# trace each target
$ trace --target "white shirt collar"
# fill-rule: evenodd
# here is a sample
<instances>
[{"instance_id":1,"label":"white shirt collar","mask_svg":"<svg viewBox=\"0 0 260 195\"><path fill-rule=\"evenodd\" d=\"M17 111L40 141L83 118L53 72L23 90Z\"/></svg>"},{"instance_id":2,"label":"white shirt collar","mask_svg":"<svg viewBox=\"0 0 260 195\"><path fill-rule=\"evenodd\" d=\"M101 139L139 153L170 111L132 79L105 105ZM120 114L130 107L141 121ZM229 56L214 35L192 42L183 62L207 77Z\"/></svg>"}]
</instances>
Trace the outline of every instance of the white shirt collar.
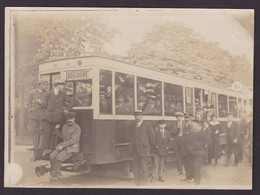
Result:
<instances>
[{"instance_id":1,"label":"white shirt collar","mask_svg":"<svg viewBox=\"0 0 260 195\"><path fill-rule=\"evenodd\" d=\"M58 95L59 91L58 89L54 88L54 94L57 95Z\"/></svg>"},{"instance_id":2,"label":"white shirt collar","mask_svg":"<svg viewBox=\"0 0 260 195\"><path fill-rule=\"evenodd\" d=\"M138 124L137 122L137 126L139 126L140 127L143 121L142 119Z\"/></svg>"}]
</instances>

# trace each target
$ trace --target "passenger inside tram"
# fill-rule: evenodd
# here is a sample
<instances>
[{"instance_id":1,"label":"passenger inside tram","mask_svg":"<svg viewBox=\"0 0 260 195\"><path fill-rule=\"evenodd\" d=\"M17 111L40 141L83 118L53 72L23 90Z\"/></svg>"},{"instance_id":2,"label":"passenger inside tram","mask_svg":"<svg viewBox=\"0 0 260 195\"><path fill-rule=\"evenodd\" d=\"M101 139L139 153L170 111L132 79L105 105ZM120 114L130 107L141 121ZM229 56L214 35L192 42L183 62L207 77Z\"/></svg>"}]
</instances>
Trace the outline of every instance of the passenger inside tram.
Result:
<instances>
[{"instance_id":1,"label":"passenger inside tram","mask_svg":"<svg viewBox=\"0 0 260 195\"><path fill-rule=\"evenodd\" d=\"M92 87L91 83L77 82L76 93L77 106L90 106L92 103Z\"/></svg>"},{"instance_id":2,"label":"passenger inside tram","mask_svg":"<svg viewBox=\"0 0 260 195\"><path fill-rule=\"evenodd\" d=\"M155 94L152 94L148 99L148 101L147 106L146 104L144 111L143 109L143 114L149 114L153 115L160 114L160 112L156 106L155 102L156 103L157 96L156 98Z\"/></svg>"}]
</instances>

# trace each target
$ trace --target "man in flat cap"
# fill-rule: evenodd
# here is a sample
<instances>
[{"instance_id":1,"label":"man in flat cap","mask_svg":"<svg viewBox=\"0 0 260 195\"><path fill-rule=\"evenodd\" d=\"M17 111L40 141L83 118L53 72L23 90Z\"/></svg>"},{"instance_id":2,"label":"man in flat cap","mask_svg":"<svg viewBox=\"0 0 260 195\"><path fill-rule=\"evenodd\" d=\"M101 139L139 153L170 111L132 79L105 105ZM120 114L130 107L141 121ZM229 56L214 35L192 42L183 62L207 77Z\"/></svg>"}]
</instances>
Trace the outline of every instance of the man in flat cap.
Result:
<instances>
[{"instance_id":1,"label":"man in flat cap","mask_svg":"<svg viewBox=\"0 0 260 195\"><path fill-rule=\"evenodd\" d=\"M60 173L60 168L63 162L68 159L74 154L72 153L78 153L79 151L79 144L81 132L81 128L75 123L75 113L73 112L67 112L66 117L67 123L63 126L61 132L58 133L59 138L63 140L56 147L54 151L50 154L51 174L52 178L55 179L60 178L61 174Z\"/></svg>"},{"instance_id":2,"label":"man in flat cap","mask_svg":"<svg viewBox=\"0 0 260 195\"><path fill-rule=\"evenodd\" d=\"M65 82L61 80L58 80L54 82L54 86L51 92L46 96L47 108L45 117L46 118L42 119L47 121L45 128L41 131L43 132L43 137L41 145L41 149L43 149L44 150L43 155L47 154L45 153L50 153L56 146L55 147L56 133L56 129L59 129L64 123L64 114L68 113L71 109L73 105L74 102L72 101L65 107L64 107L66 99L66 95L64 92L64 88Z\"/></svg>"},{"instance_id":3,"label":"man in flat cap","mask_svg":"<svg viewBox=\"0 0 260 195\"><path fill-rule=\"evenodd\" d=\"M174 134L173 140L173 144L175 152L177 165L177 175L182 175L183 173L183 166L182 157L180 151L180 144L183 133L184 123L183 118L184 120L184 114L181 112L177 112L176 111L175 116L177 120L173 130Z\"/></svg>"},{"instance_id":4,"label":"man in flat cap","mask_svg":"<svg viewBox=\"0 0 260 195\"><path fill-rule=\"evenodd\" d=\"M150 148L152 147L156 147L153 131L151 126L149 122L143 121L143 115L141 111L136 111L138 112L134 112L135 118L135 120L132 126L131 131L132 133L130 139L129 151L131 156L133 157L133 163L134 183L137 185L146 185L148 182L148 163L150 152Z\"/></svg>"},{"instance_id":5,"label":"man in flat cap","mask_svg":"<svg viewBox=\"0 0 260 195\"><path fill-rule=\"evenodd\" d=\"M40 117L45 114L46 108L46 98L45 98L47 94L48 86L49 85L47 81L41 81L37 84L39 85L38 88L32 91L29 96L28 103L29 110L28 115L29 120L28 123L28 128L32 136L32 140L33 146L32 150L34 150L38 148L39 142L39 135Z\"/></svg>"},{"instance_id":6,"label":"man in flat cap","mask_svg":"<svg viewBox=\"0 0 260 195\"><path fill-rule=\"evenodd\" d=\"M166 125L166 121L165 120L162 120L158 121L158 127L160 128L155 128L155 133L154 131L155 138L156 150L154 160L155 167L154 168L153 176L151 181L153 182L153 181L157 180L161 182L164 182L163 175L164 165L165 161L165 157L168 153L169 146L170 142L170 136L169 132L165 129Z\"/></svg>"}]
</instances>

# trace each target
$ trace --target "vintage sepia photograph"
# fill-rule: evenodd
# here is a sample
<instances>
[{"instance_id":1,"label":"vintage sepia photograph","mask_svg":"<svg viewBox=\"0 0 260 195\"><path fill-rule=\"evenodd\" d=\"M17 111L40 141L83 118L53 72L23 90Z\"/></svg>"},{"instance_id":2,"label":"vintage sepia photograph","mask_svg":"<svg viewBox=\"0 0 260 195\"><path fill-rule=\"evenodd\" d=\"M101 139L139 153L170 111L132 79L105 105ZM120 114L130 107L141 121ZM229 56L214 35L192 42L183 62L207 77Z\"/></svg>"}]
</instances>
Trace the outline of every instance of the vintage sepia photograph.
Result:
<instances>
[{"instance_id":1,"label":"vintage sepia photograph","mask_svg":"<svg viewBox=\"0 0 260 195\"><path fill-rule=\"evenodd\" d=\"M191 9L147 8L89 8L5 7L5 130L4 187L27 188L98 188L151 189L252 189L253 155L253 84L254 62L254 9Z\"/></svg>"}]
</instances>

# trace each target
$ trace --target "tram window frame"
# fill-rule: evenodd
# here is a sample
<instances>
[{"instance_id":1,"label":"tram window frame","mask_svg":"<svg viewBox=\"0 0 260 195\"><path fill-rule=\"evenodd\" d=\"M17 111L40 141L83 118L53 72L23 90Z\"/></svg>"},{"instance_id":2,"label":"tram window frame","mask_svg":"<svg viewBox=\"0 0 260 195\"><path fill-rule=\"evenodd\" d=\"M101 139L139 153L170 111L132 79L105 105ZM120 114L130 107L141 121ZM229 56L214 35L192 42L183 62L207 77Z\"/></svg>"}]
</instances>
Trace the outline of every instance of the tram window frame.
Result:
<instances>
[{"instance_id":1,"label":"tram window frame","mask_svg":"<svg viewBox=\"0 0 260 195\"><path fill-rule=\"evenodd\" d=\"M229 104L228 102L229 109L228 109L230 113L233 113L233 115L236 119L238 116L238 108L237 97L233 96L229 96L228 98ZM232 102L234 99L235 103L235 108L233 112L231 109L231 99L233 99Z\"/></svg>"},{"instance_id":2,"label":"tram window frame","mask_svg":"<svg viewBox=\"0 0 260 195\"><path fill-rule=\"evenodd\" d=\"M193 115L194 115L194 103L193 98L194 100L194 94L193 92L194 88L192 87L187 87L186 85L185 90L185 113L189 113ZM188 97L187 94L188 94L187 92L189 89L191 93L189 94L191 94L190 98L191 98L189 101L190 103L188 103ZM192 106L189 106L187 105L189 104ZM189 111L187 108L189 107Z\"/></svg>"},{"instance_id":3,"label":"tram window frame","mask_svg":"<svg viewBox=\"0 0 260 195\"><path fill-rule=\"evenodd\" d=\"M142 111L143 113L143 115L152 116L162 116L162 81L160 81L143 77L137 75L136 80L137 85L136 89L137 101L136 99L137 105L137 109ZM146 108L149 110L149 107L147 107L151 105L151 109L157 106L155 105L157 100L161 101L160 102L160 107L159 109L155 108L157 109L159 113L146 113ZM138 102L142 102L145 103L141 109L139 108L138 107ZM160 90L159 94L155 92L156 88L157 86ZM154 83L158 83L158 87L157 85L153 90L153 85ZM145 79L147 81L146 86L142 83ZM142 90L142 91L140 90L141 88ZM148 86L147 84L148 82Z\"/></svg>"},{"instance_id":4,"label":"tram window frame","mask_svg":"<svg viewBox=\"0 0 260 195\"><path fill-rule=\"evenodd\" d=\"M61 72L51 72L53 73L48 73L40 74L40 81L42 79L42 75L43 76L49 75L49 82L48 80L49 86L49 90L50 92L53 88L53 81L58 80L60 80L61 79ZM59 75L60 77L57 79L53 80L53 78L55 75Z\"/></svg>"},{"instance_id":5,"label":"tram window frame","mask_svg":"<svg viewBox=\"0 0 260 195\"><path fill-rule=\"evenodd\" d=\"M217 97L217 93L213 92L211 92L210 100L212 100L210 102L212 106L214 106L215 113L217 113L217 108L218 104ZM213 97L215 97L214 100L213 102ZM214 105L213 103L214 101Z\"/></svg>"},{"instance_id":6,"label":"tram window frame","mask_svg":"<svg viewBox=\"0 0 260 195\"><path fill-rule=\"evenodd\" d=\"M183 97L183 86L170 83L164 82L164 115L167 116L174 116L177 111L183 112L184 108ZM172 113L169 111L170 107L169 109L170 104L175 103L173 102L177 103L175 105L176 112L175 110L174 113ZM178 98L176 94L172 93L177 90L179 91L180 91L180 95ZM176 90L169 90L172 92L171 94L166 91L168 91L167 88L173 88L177 89ZM181 110L179 110L176 107L179 102L181 105ZM169 101L169 98L171 98L172 101ZM173 97L174 99L173 101L172 99ZM178 89L175 88L179 88L180 89ZM166 100L167 98L168 100Z\"/></svg>"},{"instance_id":7,"label":"tram window frame","mask_svg":"<svg viewBox=\"0 0 260 195\"><path fill-rule=\"evenodd\" d=\"M225 118L227 116L228 110L228 98L227 100L228 96L223 94L218 94L218 114L220 118ZM222 103L221 97L222 97L224 98L222 99L226 101L226 105L225 108L226 106L225 113L222 115L220 108L221 110L222 104L220 107L220 103Z\"/></svg>"},{"instance_id":8,"label":"tram window frame","mask_svg":"<svg viewBox=\"0 0 260 195\"><path fill-rule=\"evenodd\" d=\"M112 93L113 89L113 72L111 70L101 69L99 71L99 111L100 115L113 115L113 91ZM105 97L106 97L107 93L110 93L107 95L111 97L107 100L111 103L108 103L108 107L109 111L107 112L102 112L101 109L101 95ZM107 82L109 81L106 81L101 85L101 82L103 78L101 78L101 74L102 72L106 72L110 74L109 83ZM108 84L108 86L103 86L105 87L106 87L106 93L105 91L101 91L101 87L104 84ZM110 87L110 89L107 88ZM103 98L102 98L103 100L105 99Z\"/></svg>"},{"instance_id":9,"label":"tram window frame","mask_svg":"<svg viewBox=\"0 0 260 195\"><path fill-rule=\"evenodd\" d=\"M115 115L133 115L135 107L135 77L134 75L120 72L115 72L114 76L115 92L115 105L114 103L115 109ZM116 107L119 105L116 103L120 102L120 99L124 99L122 100L124 101L119 104L123 107ZM117 91L118 90L119 90L120 84L121 84L121 92ZM130 102L130 98L132 98L132 103ZM120 112L119 108L123 108L122 109ZM126 85L122 87L123 84L125 84ZM131 87L128 86L132 85L131 86ZM129 112L126 111L130 110L129 111ZM128 96L130 95L131 97ZM125 100L128 99L127 101Z\"/></svg>"}]
</instances>

